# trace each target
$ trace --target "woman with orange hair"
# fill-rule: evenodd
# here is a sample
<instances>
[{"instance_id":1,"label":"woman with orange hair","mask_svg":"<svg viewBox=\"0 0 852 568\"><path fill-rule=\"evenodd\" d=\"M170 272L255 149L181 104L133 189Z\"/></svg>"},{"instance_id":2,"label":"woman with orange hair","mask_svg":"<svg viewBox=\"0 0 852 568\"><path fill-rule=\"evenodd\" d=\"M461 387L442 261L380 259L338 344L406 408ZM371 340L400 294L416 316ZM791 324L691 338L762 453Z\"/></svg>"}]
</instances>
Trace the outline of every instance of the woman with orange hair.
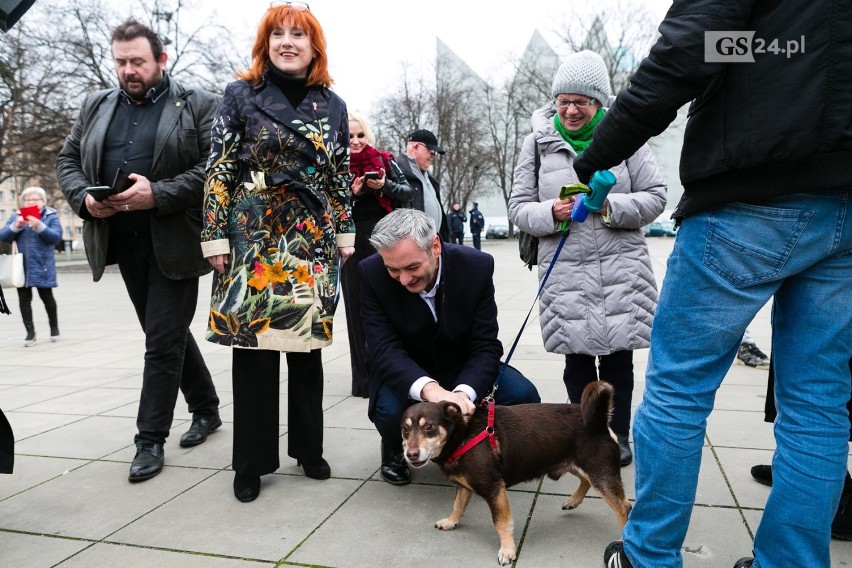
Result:
<instances>
[{"instance_id":1,"label":"woman with orange hair","mask_svg":"<svg viewBox=\"0 0 852 568\"><path fill-rule=\"evenodd\" d=\"M280 352L286 352L288 372L288 453L311 479L330 478L330 467L323 457L323 369L320 349L332 343L332 325L340 264L354 252L354 229L349 200L348 122L346 104L331 91L324 32L306 3L274 2L261 19L252 53L252 67L238 74L239 80L226 87L213 128L211 155L208 161L202 239L202 252L215 269L207 340L233 347L234 443L233 447L234 495L242 502L254 501L260 490L260 477L278 470Z\"/></svg>"}]
</instances>

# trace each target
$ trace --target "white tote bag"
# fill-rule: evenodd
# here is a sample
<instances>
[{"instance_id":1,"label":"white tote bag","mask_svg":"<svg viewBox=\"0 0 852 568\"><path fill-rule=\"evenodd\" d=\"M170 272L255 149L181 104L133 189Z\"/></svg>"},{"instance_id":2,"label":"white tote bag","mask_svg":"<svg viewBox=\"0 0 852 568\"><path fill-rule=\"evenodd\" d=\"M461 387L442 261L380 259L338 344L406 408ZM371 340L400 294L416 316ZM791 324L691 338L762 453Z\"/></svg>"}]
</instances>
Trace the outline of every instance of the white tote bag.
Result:
<instances>
[{"instance_id":1,"label":"white tote bag","mask_svg":"<svg viewBox=\"0 0 852 568\"><path fill-rule=\"evenodd\" d=\"M25 279L23 259L23 254L19 253L16 242L12 242L12 254L6 255L0 255L0 287L5 288L16 288L23 287L25 283Z\"/></svg>"}]
</instances>

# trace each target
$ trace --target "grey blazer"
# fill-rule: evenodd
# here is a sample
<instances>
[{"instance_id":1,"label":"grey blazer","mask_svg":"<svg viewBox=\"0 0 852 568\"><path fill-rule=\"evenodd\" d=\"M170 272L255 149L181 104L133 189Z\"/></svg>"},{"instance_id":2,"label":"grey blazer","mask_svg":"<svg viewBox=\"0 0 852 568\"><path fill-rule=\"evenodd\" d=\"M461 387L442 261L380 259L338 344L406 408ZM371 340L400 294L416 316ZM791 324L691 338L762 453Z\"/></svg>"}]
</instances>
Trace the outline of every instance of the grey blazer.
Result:
<instances>
[{"instance_id":1,"label":"grey blazer","mask_svg":"<svg viewBox=\"0 0 852 568\"><path fill-rule=\"evenodd\" d=\"M201 210L203 200L206 162L210 152L211 128L218 102L217 97L203 90L187 90L172 78L157 132L152 172L150 178L156 207L151 211L151 231L155 254L159 268L166 277L176 279L198 277L210 271L211 267L202 255L200 246ZM85 207L86 187L93 185L108 185L113 181L99 179L104 137L119 101L119 89L113 88L88 95L56 161L58 179L61 190L71 207L84 221L83 234L87 257L95 282L101 278L106 265L116 261L108 257L109 233L108 221L93 218Z\"/></svg>"}]
</instances>

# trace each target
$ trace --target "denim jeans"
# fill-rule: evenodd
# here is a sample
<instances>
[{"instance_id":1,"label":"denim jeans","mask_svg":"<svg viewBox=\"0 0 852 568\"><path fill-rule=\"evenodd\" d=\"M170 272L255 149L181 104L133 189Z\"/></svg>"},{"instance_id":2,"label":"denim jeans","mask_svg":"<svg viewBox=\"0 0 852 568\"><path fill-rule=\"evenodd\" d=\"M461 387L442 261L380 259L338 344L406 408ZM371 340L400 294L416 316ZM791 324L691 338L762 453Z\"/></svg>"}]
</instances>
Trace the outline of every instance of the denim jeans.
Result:
<instances>
[{"instance_id":1,"label":"denim jeans","mask_svg":"<svg viewBox=\"0 0 852 568\"><path fill-rule=\"evenodd\" d=\"M402 453L402 442L400 424L402 415L408 406L417 402L410 399L400 400L389 386L383 384L377 392L373 415L373 421L385 444L395 452ZM511 405L527 403L541 403L541 398L534 384L517 370L509 365L500 379L499 386L494 395L495 403L499 405ZM435 380L445 388L450 388L455 381L453 377L440 378L435 376Z\"/></svg>"},{"instance_id":2,"label":"denim jeans","mask_svg":"<svg viewBox=\"0 0 852 568\"><path fill-rule=\"evenodd\" d=\"M773 486L754 540L754 568L829 567L830 526L842 489L848 450L849 419L845 409L850 390L850 371L847 364L852 344L852 193L797 194L773 199L761 205L733 204L686 219L679 232L668 266L653 325L645 394L634 416L636 502L623 533L626 554L635 568L666 568L682 566L681 550L694 502L707 421L716 393L733 360L744 331L755 315L774 296L772 350L776 374L775 394L778 413L774 428L777 448L773 460Z\"/></svg>"}]
</instances>

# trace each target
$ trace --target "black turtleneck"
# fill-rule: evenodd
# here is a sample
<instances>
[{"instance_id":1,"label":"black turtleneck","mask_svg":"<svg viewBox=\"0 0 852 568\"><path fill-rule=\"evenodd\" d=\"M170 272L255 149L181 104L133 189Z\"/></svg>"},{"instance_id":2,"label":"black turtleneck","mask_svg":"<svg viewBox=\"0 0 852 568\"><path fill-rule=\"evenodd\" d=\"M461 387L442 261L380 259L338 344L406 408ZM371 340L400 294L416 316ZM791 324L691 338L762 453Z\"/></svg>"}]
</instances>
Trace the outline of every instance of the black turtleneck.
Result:
<instances>
[{"instance_id":1,"label":"black turtleneck","mask_svg":"<svg viewBox=\"0 0 852 568\"><path fill-rule=\"evenodd\" d=\"M270 72L269 77L272 83L276 85L283 93L294 109L297 109L306 96L309 90L307 83L307 77L297 78L286 74L271 64L268 67Z\"/></svg>"}]
</instances>

